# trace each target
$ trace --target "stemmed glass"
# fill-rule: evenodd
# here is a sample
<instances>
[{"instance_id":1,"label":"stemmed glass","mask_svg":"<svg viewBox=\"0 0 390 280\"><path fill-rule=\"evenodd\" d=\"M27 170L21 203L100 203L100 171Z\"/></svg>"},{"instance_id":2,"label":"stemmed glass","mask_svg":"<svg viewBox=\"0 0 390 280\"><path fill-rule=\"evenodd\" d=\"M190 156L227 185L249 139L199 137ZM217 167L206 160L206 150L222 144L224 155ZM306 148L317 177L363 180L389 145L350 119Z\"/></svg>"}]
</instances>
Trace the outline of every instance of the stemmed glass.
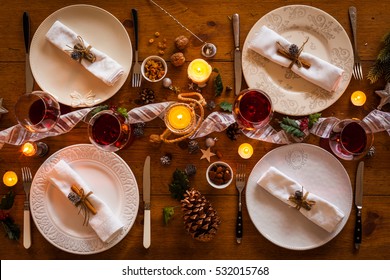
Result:
<instances>
[{"instance_id":1,"label":"stemmed glass","mask_svg":"<svg viewBox=\"0 0 390 280\"><path fill-rule=\"evenodd\" d=\"M272 117L273 113L272 103L270 97L266 93L261 90L257 89L245 89L237 96L233 105L233 114L239 126L243 128L248 130L252 130L259 129L267 125L270 121Z\"/></svg>"},{"instance_id":2,"label":"stemmed glass","mask_svg":"<svg viewBox=\"0 0 390 280\"><path fill-rule=\"evenodd\" d=\"M368 125L364 122L359 120L350 119L346 119L338 122L332 128L329 138L329 144L331 149L335 155L342 159L347 160L356 160L361 158L366 155L369 150L373 144L374 138L372 131Z\"/></svg>"},{"instance_id":3,"label":"stemmed glass","mask_svg":"<svg viewBox=\"0 0 390 280\"><path fill-rule=\"evenodd\" d=\"M24 94L20 97L15 105L15 114L16 118L20 125L21 125L28 130L35 133L40 132L46 132L52 129L56 124L60 116L60 105L54 97L48 93L41 91L35 91L33 92Z\"/></svg>"},{"instance_id":4,"label":"stemmed glass","mask_svg":"<svg viewBox=\"0 0 390 280\"><path fill-rule=\"evenodd\" d=\"M88 124L88 132L89 138L92 144L101 149L105 151L112 152L118 151L128 144L132 137L132 129L127 117L118 112L110 109L101 111L92 116Z\"/></svg>"}]
</instances>

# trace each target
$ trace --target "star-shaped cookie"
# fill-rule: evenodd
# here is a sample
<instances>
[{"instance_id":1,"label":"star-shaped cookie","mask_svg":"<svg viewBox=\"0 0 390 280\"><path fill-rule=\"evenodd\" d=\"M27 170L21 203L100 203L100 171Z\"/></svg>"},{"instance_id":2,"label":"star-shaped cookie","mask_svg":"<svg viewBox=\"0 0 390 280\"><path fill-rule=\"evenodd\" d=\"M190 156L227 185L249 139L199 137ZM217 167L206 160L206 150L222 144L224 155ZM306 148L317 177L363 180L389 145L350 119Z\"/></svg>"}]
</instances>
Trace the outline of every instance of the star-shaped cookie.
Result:
<instances>
[{"instance_id":1,"label":"star-shaped cookie","mask_svg":"<svg viewBox=\"0 0 390 280\"><path fill-rule=\"evenodd\" d=\"M377 93L381 99L381 100L377 108L378 110L382 110L381 109L385 104L390 103L390 83L387 83L385 89L383 90L379 90L375 91L376 95Z\"/></svg>"},{"instance_id":2,"label":"star-shaped cookie","mask_svg":"<svg viewBox=\"0 0 390 280\"><path fill-rule=\"evenodd\" d=\"M201 149L202 155L201 159L200 157L201 160L205 158L209 161L207 162L210 162L210 158L213 156L215 156L215 153L212 153L210 149L210 147L206 150Z\"/></svg>"}]
</instances>

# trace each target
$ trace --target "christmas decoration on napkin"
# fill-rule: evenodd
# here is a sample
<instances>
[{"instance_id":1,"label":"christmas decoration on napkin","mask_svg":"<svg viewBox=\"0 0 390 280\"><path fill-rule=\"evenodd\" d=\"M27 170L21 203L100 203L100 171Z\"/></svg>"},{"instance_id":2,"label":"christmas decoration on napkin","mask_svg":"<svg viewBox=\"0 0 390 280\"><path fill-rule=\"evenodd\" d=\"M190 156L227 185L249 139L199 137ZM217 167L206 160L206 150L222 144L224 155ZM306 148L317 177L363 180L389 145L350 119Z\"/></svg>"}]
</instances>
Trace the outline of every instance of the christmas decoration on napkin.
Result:
<instances>
[{"instance_id":1,"label":"christmas decoration on napkin","mask_svg":"<svg viewBox=\"0 0 390 280\"><path fill-rule=\"evenodd\" d=\"M327 231L330 232L334 231L343 218L344 216L343 212L334 205L322 198L308 191L299 183L295 181L274 167L270 167L257 182L258 185L283 202L292 207L292 211L298 211L307 218Z\"/></svg>"},{"instance_id":2,"label":"christmas decoration on napkin","mask_svg":"<svg viewBox=\"0 0 390 280\"><path fill-rule=\"evenodd\" d=\"M342 77L344 71L338 67L307 52L294 48L295 44L292 44L282 36L265 26L262 26L254 39L249 44L248 48L258 53L268 59L276 63L285 67L291 67L290 69L296 74L318 86L330 92L332 92L336 90ZM291 53L292 58L280 54L280 49L284 50L284 52ZM299 59L294 57L299 53ZM304 67L307 63L309 67Z\"/></svg>"},{"instance_id":3,"label":"christmas decoration on napkin","mask_svg":"<svg viewBox=\"0 0 390 280\"><path fill-rule=\"evenodd\" d=\"M85 195L89 194L86 199L91 206L85 206L89 209L85 211L91 211L95 210L95 214L89 215L88 223L103 242L109 242L115 238L119 234L123 227L123 223L119 220L105 203L92 192L90 188L80 176L64 161L60 160L49 173L48 177L55 187L56 187L63 193L66 198L70 200L69 203L74 203L77 198L78 192L82 191ZM76 191L71 186L78 186Z\"/></svg>"},{"instance_id":4,"label":"christmas decoration on napkin","mask_svg":"<svg viewBox=\"0 0 390 280\"><path fill-rule=\"evenodd\" d=\"M69 55L75 60L76 60L90 72L105 83L110 86L114 85L117 80L123 75L124 71L123 67L120 64L103 52L88 44L86 40L77 34L71 29L59 21L56 21L49 30L46 35L46 38L55 46Z\"/></svg>"}]
</instances>

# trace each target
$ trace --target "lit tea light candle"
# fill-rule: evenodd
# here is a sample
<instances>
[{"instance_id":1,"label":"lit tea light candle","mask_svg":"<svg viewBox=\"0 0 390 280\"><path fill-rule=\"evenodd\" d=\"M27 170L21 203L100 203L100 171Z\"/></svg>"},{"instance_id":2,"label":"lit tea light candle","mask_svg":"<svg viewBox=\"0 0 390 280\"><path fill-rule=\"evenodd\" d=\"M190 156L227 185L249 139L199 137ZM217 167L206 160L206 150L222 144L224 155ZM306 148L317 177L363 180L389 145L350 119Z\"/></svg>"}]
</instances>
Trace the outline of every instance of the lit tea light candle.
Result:
<instances>
[{"instance_id":1,"label":"lit tea light candle","mask_svg":"<svg viewBox=\"0 0 390 280\"><path fill-rule=\"evenodd\" d=\"M356 106L361 106L365 104L366 100L366 96L364 92L360 91L355 91L351 96L351 102Z\"/></svg>"},{"instance_id":2,"label":"lit tea light candle","mask_svg":"<svg viewBox=\"0 0 390 280\"><path fill-rule=\"evenodd\" d=\"M249 159L253 154L253 147L248 143L244 143L240 145L238 149L238 154L239 154L241 158L245 159Z\"/></svg>"},{"instance_id":3,"label":"lit tea light candle","mask_svg":"<svg viewBox=\"0 0 390 280\"><path fill-rule=\"evenodd\" d=\"M190 79L200 87L204 87L210 76L212 71L212 68L205 60L201 59L194 59L189 65L187 71L189 79Z\"/></svg>"},{"instance_id":4,"label":"lit tea light candle","mask_svg":"<svg viewBox=\"0 0 390 280\"><path fill-rule=\"evenodd\" d=\"M186 104L184 103L179 103L173 105L167 110L165 121L167 126L172 132L177 133L185 133L191 128L192 128L194 121L194 113L192 108Z\"/></svg>"},{"instance_id":5,"label":"lit tea light candle","mask_svg":"<svg viewBox=\"0 0 390 280\"><path fill-rule=\"evenodd\" d=\"M24 155L29 157L34 156L42 157L43 156L48 152L48 147L46 143L40 142L34 143L36 142L29 142L29 141L23 144L21 149L23 154Z\"/></svg>"},{"instance_id":6,"label":"lit tea light candle","mask_svg":"<svg viewBox=\"0 0 390 280\"><path fill-rule=\"evenodd\" d=\"M6 186L11 187L15 185L17 183L18 179L18 178L15 172L11 171L7 171L4 175L3 178L3 182Z\"/></svg>"}]
</instances>

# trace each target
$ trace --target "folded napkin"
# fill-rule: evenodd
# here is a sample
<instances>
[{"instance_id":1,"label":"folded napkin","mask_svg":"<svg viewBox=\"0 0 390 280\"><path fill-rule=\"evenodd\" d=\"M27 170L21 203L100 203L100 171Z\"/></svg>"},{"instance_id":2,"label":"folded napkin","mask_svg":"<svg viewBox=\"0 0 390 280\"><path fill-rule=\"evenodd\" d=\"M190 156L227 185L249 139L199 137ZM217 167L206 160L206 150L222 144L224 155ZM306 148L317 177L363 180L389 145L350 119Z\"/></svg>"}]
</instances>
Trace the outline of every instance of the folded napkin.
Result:
<instances>
[{"instance_id":1,"label":"folded napkin","mask_svg":"<svg viewBox=\"0 0 390 280\"><path fill-rule=\"evenodd\" d=\"M300 184L287 176L274 167L270 167L257 182L257 184L285 203L295 208L297 204L289 199L292 194L293 197L296 191L303 191L303 195L307 194L307 190L303 188ZM310 211L302 207L299 209L300 213L313 222L327 231L332 232L342 220L344 216L343 212L334 205L316 195L309 192L306 198L306 201L316 202L311 207ZM291 211L298 211L295 209L291 209Z\"/></svg>"},{"instance_id":2,"label":"folded napkin","mask_svg":"<svg viewBox=\"0 0 390 280\"><path fill-rule=\"evenodd\" d=\"M114 85L117 80L121 77L124 72L123 67L117 62L106 54L98 50L92 46L89 51L94 54L97 59L92 63L86 59L82 59L80 63L90 72L105 83L110 86ZM77 43L80 43L79 36L72 30L63 24L59 21L56 21L49 30L46 35L46 38L57 47L61 50L70 55L73 48ZM88 42L83 38L84 44L86 48L89 46Z\"/></svg>"},{"instance_id":3,"label":"folded napkin","mask_svg":"<svg viewBox=\"0 0 390 280\"><path fill-rule=\"evenodd\" d=\"M311 64L310 68L299 67L294 64L291 70L298 75L316 85L330 92L332 92L336 90L341 80L344 71L336 66L309 53L302 51L299 57ZM278 42L286 49L288 50L291 43L277 33L265 26L262 26L258 33L256 33L256 37L248 44L248 48L256 52L272 61L285 67L289 67L291 60L279 54L278 53ZM300 48L300 43L298 42L295 44Z\"/></svg>"},{"instance_id":4,"label":"folded napkin","mask_svg":"<svg viewBox=\"0 0 390 280\"><path fill-rule=\"evenodd\" d=\"M103 242L109 242L119 234L123 227L123 223L116 217L108 206L93 193L87 197L97 212L94 216L91 212L89 218L89 224ZM89 187L79 175L64 161L60 160L49 173L48 176L53 185L59 189L65 196L68 200L68 196L71 191L71 185L77 185L83 189L85 194L89 193L91 191ZM69 203L73 203L70 200Z\"/></svg>"}]
</instances>

